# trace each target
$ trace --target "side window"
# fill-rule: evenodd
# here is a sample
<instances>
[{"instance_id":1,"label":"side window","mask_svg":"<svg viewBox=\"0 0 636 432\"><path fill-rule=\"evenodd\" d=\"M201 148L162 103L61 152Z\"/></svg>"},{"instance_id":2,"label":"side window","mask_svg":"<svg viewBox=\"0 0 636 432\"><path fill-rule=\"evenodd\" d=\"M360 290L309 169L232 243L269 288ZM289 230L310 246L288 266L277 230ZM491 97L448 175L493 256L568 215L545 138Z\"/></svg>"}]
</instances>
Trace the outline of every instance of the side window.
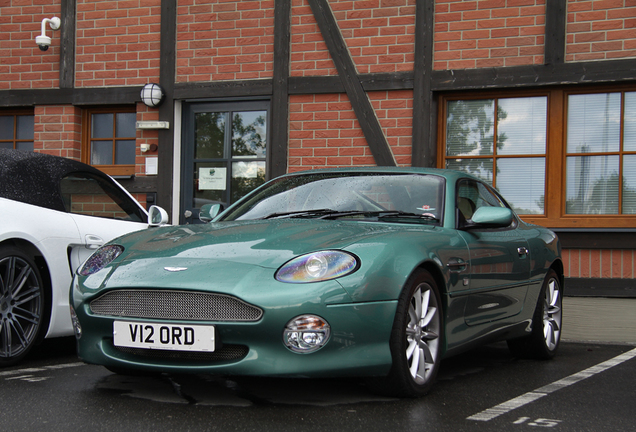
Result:
<instances>
[{"instance_id":1,"label":"side window","mask_svg":"<svg viewBox=\"0 0 636 432\"><path fill-rule=\"evenodd\" d=\"M497 195L493 194L489 188L482 183L472 180L465 179L458 182L457 195L457 210L460 223L470 220L477 209L487 206L493 207L506 207L506 205L501 201Z\"/></svg>"},{"instance_id":2,"label":"side window","mask_svg":"<svg viewBox=\"0 0 636 432\"><path fill-rule=\"evenodd\" d=\"M145 215L132 199L120 189L88 174L76 173L61 179L60 187L66 211L70 213L89 216L124 220L143 223L146 219Z\"/></svg>"}]
</instances>

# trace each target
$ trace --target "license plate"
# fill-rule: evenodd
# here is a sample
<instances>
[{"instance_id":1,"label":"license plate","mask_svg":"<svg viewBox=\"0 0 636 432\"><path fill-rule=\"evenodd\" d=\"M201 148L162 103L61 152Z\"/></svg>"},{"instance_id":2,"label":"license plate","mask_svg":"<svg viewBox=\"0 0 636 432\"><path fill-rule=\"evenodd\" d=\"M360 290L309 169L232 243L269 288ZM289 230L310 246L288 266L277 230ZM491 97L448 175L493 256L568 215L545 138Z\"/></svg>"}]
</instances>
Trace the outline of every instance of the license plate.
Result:
<instances>
[{"instance_id":1,"label":"license plate","mask_svg":"<svg viewBox=\"0 0 636 432\"><path fill-rule=\"evenodd\" d=\"M187 351L205 351L210 352L215 350L215 326L203 325L192 325L114 321L113 326L114 345L122 347Z\"/></svg>"}]
</instances>

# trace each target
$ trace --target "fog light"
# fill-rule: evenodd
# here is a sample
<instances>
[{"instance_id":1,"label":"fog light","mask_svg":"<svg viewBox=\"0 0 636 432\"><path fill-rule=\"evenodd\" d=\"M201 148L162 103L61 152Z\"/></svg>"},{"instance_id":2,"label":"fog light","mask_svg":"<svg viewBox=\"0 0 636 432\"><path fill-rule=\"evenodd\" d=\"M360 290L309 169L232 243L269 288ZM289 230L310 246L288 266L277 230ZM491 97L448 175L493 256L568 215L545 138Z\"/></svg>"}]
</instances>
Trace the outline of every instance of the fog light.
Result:
<instances>
[{"instance_id":1,"label":"fog light","mask_svg":"<svg viewBox=\"0 0 636 432\"><path fill-rule=\"evenodd\" d=\"M303 353L310 353L319 349L327 343L330 335L330 327L328 323L320 317L313 315L302 315L293 319L286 325L283 337L285 345L294 352Z\"/></svg>"},{"instance_id":2,"label":"fog light","mask_svg":"<svg viewBox=\"0 0 636 432\"><path fill-rule=\"evenodd\" d=\"M73 327L76 338L76 339L80 339L82 335L82 329L76 314L72 306L70 306L70 313Z\"/></svg>"}]
</instances>

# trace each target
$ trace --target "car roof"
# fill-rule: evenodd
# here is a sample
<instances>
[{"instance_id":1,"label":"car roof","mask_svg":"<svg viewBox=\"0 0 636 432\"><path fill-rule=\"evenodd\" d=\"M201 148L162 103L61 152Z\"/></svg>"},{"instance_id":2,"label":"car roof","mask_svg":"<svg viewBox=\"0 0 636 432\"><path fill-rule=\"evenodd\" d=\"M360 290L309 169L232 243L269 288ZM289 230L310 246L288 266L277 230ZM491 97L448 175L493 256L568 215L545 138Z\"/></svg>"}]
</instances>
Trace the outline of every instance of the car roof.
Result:
<instances>
[{"instance_id":1,"label":"car roof","mask_svg":"<svg viewBox=\"0 0 636 432\"><path fill-rule=\"evenodd\" d=\"M85 172L101 178L110 179L104 173L86 164L71 159L28 151L8 149L0 149L0 197L59 211L66 211L59 187L61 179L74 172Z\"/></svg>"}]
</instances>

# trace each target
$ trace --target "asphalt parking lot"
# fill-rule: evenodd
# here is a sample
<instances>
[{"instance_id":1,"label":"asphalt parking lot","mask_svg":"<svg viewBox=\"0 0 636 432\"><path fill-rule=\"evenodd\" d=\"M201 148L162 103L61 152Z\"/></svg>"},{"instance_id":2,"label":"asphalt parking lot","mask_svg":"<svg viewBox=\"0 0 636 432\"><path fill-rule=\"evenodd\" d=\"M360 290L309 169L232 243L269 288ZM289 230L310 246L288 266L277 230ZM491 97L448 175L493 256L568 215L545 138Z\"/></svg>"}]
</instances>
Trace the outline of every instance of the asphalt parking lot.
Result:
<instances>
[{"instance_id":1,"label":"asphalt parking lot","mask_svg":"<svg viewBox=\"0 0 636 432\"><path fill-rule=\"evenodd\" d=\"M490 345L444 361L436 384L430 394L420 399L393 399L371 393L360 380L329 379L317 380L203 376L189 375L151 377L114 375L102 367L80 363L75 356L72 338L48 342L31 358L21 365L0 370L0 396L3 400L1 431L67 431L77 429L96 431L346 431L425 430L448 431L520 431L547 428L562 431L632 431L636 420L634 405L634 386L636 382L636 348L632 345L608 345L593 343L563 343L558 356L552 361L517 360L510 355L505 344Z\"/></svg>"}]
</instances>

